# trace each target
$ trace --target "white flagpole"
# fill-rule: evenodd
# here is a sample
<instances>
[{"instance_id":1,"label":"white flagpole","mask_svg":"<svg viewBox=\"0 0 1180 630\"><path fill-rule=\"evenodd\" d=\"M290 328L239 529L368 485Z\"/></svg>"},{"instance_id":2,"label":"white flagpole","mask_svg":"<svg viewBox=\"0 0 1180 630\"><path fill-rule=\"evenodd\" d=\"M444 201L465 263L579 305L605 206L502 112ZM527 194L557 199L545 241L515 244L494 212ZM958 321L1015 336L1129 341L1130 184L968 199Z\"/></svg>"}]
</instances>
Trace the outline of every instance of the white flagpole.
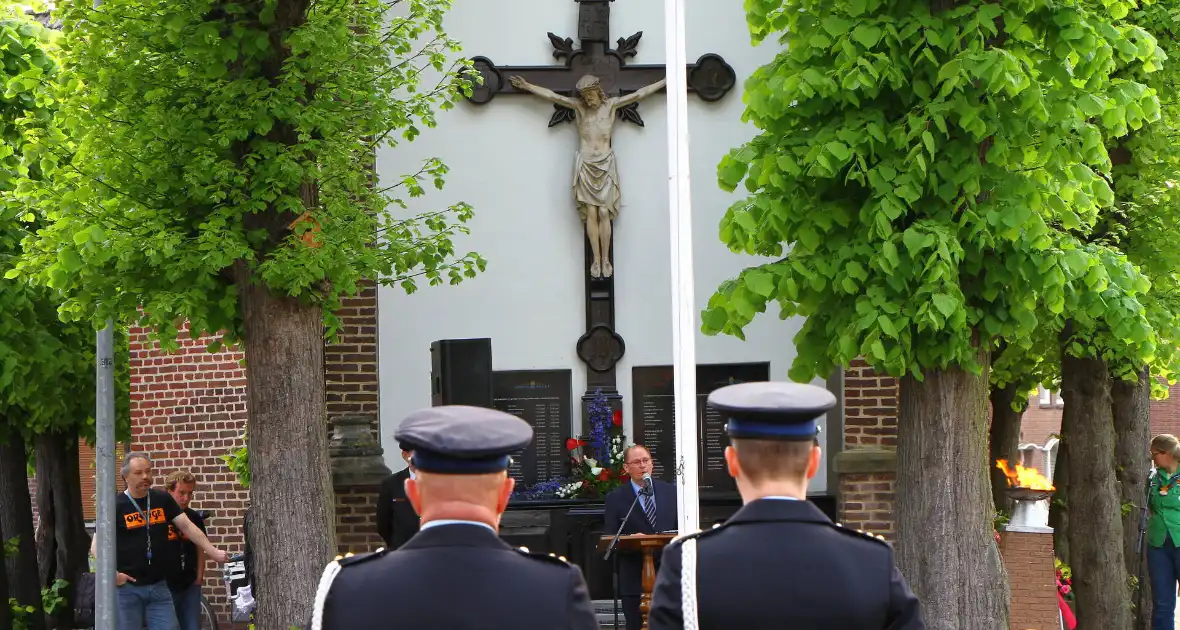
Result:
<instances>
[{"instance_id":1,"label":"white flagpole","mask_svg":"<svg viewBox=\"0 0 1180 630\"><path fill-rule=\"evenodd\" d=\"M685 38L685 0L665 0L665 16L668 118L669 180L669 222L671 266L673 355L675 396L675 423L679 529L681 535L699 530L698 441L697 437L695 336L697 329L695 315L691 204L687 107L687 60Z\"/></svg>"}]
</instances>

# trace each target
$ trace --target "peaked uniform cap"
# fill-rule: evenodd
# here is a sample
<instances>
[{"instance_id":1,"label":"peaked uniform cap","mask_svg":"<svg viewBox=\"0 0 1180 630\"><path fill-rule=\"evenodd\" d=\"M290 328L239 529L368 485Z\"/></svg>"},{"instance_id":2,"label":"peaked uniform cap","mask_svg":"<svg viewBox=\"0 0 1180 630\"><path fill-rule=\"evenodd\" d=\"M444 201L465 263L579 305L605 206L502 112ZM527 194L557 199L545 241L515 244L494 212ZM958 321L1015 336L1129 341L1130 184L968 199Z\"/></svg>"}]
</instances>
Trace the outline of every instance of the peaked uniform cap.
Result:
<instances>
[{"instance_id":1,"label":"peaked uniform cap","mask_svg":"<svg viewBox=\"0 0 1180 630\"><path fill-rule=\"evenodd\" d=\"M752 382L732 385L717 389L709 395L707 403L727 418L726 430L731 437L755 439L806 440L814 439L819 433L818 419L837 404L836 397L826 389L812 385L787 382Z\"/></svg>"},{"instance_id":2,"label":"peaked uniform cap","mask_svg":"<svg viewBox=\"0 0 1180 630\"><path fill-rule=\"evenodd\" d=\"M458 405L430 407L413 413L403 420L394 436L401 445L413 445L412 465L419 471L449 474L481 474L499 472L507 469L511 461L511 455L520 451L532 441L533 429L528 423L510 414L487 408Z\"/></svg>"}]
</instances>

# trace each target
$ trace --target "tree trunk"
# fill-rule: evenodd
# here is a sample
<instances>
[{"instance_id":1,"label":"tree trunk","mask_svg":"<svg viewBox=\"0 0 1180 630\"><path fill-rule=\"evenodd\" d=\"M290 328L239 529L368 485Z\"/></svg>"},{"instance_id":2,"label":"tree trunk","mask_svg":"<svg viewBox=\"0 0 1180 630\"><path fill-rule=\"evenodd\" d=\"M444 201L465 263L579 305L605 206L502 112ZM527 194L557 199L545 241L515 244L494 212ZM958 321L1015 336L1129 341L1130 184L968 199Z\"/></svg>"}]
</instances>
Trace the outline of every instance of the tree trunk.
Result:
<instances>
[{"instance_id":1,"label":"tree trunk","mask_svg":"<svg viewBox=\"0 0 1180 630\"><path fill-rule=\"evenodd\" d=\"M907 376L900 381L896 513L898 522L897 558L903 575L922 602L926 627L932 630L1009 630L1009 584L994 537L988 467L988 353L980 351L977 357L984 370L978 376L957 368L925 371L923 382Z\"/></svg>"},{"instance_id":2,"label":"tree trunk","mask_svg":"<svg viewBox=\"0 0 1180 630\"><path fill-rule=\"evenodd\" d=\"M1059 440L1057 453L1053 466L1053 475L1052 482L1055 489L1050 501L1049 526L1053 528L1054 548L1056 557L1068 565L1072 566L1069 541L1070 522L1069 517L1069 441L1063 433Z\"/></svg>"},{"instance_id":3,"label":"tree trunk","mask_svg":"<svg viewBox=\"0 0 1180 630\"><path fill-rule=\"evenodd\" d=\"M1006 491L1008 484L1005 474L995 465L998 460L1007 460L1011 466L1018 461L1018 450L1022 417L1027 405L1027 393L1019 391L1017 386L1011 384L1003 388L991 388L990 397L992 412L988 463L994 508L996 512L1010 515L1012 506ZM1013 402L1021 398L1020 411L1013 410Z\"/></svg>"},{"instance_id":4,"label":"tree trunk","mask_svg":"<svg viewBox=\"0 0 1180 630\"><path fill-rule=\"evenodd\" d=\"M23 617L29 630L43 630L45 626L40 589L37 579L38 571L31 503L29 492L27 472L27 458L23 440L15 430L0 423L0 507L0 529L8 539L18 538L17 556L5 558L6 580L12 590L8 596L15 598L20 605L34 607L35 611ZM0 604L8 607L7 595Z\"/></svg>"},{"instance_id":5,"label":"tree trunk","mask_svg":"<svg viewBox=\"0 0 1180 630\"><path fill-rule=\"evenodd\" d=\"M83 515L76 434L46 434L36 437L36 457L38 484L38 502L40 521L38 536L38 556L41 563L41 585L47 587L58 579L66 580L67 586L61 593L68 603L53 614L54 628L73 628L74 589L80 574L88 572L88 552L90 540Z\"/></svg>"},{"instance_id":6,"label":"tree trunk","mask_svg":"<svg viewBox=\"0 0 1180 630\"><path fill-rule=\"evenodd\" d=\"M1149 452L1151 436L1150 417L1150 371L1144 368L1136 381L1114 380L1112 384L1112 409L1115 438L1115 467L1122 505L1131 507L1123 516L1123 547L1128 573L1135 578L1136 587L1132 592L1133 601L1139 602L1135 623L1136 630L1145 630L1150 626L1151 596L1146 571L1145 549L1140 549L1140 527L1146 500L1146 480L1150 470Z\"/></svg>"},{"instance_id":7,"label":"tree trunk","mask_svg":"<svg viewBox=\"0 0 1180 630\"><path fill-rule=\"evenodd\" d=\"M1130 591L1123 550L1123 533L1120 497L1115 472L1115 433L1111 409L1110 378L1107 366L1101 359L1081 359L1062 353L1062 389L1065 405L1061 431L1069 443L1068 474L1070 483L1077 489L1084 489L1085 499L1069 503L1070 523L1068 537L1079 630L1130 630L1132 626Z\"/></svg>"},{"instance_id":8,"label":"tree trunk","mask_svg":"<svg viewBox=\"0 0 1180 630\"><path fill-rule=\"evenodd\" d=\"M7 570L0 570L0 628L8 629L13 627L11 610L8 604L9 591L8 587ZM3 556L3 541L8 540L5 535L3 519L0 519L0 556Z\"/></svg>"},{"instance_id":9,"label":"tree trunk","mask_svg":"<svg viewBox=\"0 0 1180 630\"><path fill-rule=\"evenodd\" d=\"M321 573L334 554L334 514L328 457L323 356L323 323L321 309L272 295L265 287L255 284L242 265L237 270L243 318L248 390L248 446L252 477L251 498L253 516L249 533L254 554L255 596L258 602L256 630L287 630L291 625L306 625Z\"/></svg>"}]
</instances>

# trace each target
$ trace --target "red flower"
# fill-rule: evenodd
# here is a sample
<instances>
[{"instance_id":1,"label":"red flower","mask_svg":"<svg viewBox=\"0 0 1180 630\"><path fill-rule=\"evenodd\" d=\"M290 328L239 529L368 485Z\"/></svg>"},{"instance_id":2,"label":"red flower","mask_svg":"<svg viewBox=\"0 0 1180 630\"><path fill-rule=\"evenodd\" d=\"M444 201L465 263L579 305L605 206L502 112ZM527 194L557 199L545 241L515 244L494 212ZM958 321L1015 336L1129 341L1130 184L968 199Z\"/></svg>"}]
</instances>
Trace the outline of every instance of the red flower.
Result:
<instances>
[{"instance_id":1,"label":"red flower","mask_svg":"<svg viewBox=\"0 0 1180 630\"><path fill-rule=\"evenodd\" d=\"M572 438L568 438L565 445L568 451L572 451L576 449L581 445L578 439Z\"/></svg>"},{"instance_id":2,"label":"red flower","mask_svg":"<svg viewBox=\"0 0 1180 630\"><path fill-rule=\"evenodd\" d=\"M610 471L603 469L596 478L600 481L608 481L610 477Z\"/></svg>"},{"instance_id":3,"label":"red flower","mask_svg":"<svg viewBox=\"0 0 1180 630\"><path fill-rule=\"evenodd\" d=\"M613 412L612 421L613 425L616 426L621 427L623 423L623 416L621 410L616 410Z\"/></svg>"}]
</instances>

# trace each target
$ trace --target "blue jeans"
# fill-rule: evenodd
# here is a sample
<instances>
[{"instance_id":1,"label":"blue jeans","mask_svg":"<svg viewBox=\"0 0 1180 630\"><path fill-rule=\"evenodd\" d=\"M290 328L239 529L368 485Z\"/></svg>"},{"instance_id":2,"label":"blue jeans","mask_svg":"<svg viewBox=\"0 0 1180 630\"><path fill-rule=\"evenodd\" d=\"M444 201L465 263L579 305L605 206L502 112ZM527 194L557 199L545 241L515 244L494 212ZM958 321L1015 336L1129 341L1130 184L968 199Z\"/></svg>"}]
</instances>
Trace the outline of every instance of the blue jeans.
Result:
<instances>
[{"instance_id":1,"label":"blue jeans","mask_svg":"<svg viewBox=\"0 0 1180 630\"><path fill-rule=\"evenodd\" d=\"M116 630L178 630L176 611L171 592L165 582L142 586L129 582L116 588L117 606Z\"/></svg>"},{"instance_id":2,"label":"blue jeans","mask_svg":"<svg viewBox=\"0 0 1180 630\"><path fill-rule=\"evenodd\" d=\"M1174 619L1177 596L1177 585L1180 578L1180 550L1168 536L1161 547L1148 546L1147 559L1153 598L1152 630L1174 630Z\"/></svg>"},{"instance_id":3,"label":"blue jeans","mask_svg":"<svg viewBox=\"0 0 1180 630\"><path fill-rule=\"evenodd\" d=\"M179 626L179 630L199 630L201 585L194 583L187 588L179 591L173 589L172 594Z\"/></svg>"}]
</instances>

